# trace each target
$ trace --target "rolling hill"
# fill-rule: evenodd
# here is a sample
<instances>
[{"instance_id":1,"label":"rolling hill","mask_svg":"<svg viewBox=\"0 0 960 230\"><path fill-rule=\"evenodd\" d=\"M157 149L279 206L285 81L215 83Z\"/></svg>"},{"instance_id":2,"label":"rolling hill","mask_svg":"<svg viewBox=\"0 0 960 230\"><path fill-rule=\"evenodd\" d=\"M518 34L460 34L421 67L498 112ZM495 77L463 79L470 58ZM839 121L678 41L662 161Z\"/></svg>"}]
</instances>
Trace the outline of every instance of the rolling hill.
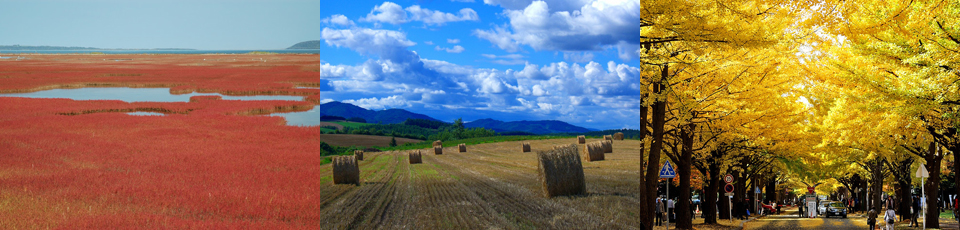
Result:
<instances>
[{"instance_id":1,"label":"rolling hill","mask_svg":"<svg viewBox=\"0 0 960 230\"><path fill-rule=\"evenodd\" d=\"M315 110L316 110L324 115L334 116L338 116L346 118L357 117L365 119L369 123L374 123L393 124L400 123L409 119L415 119L438 120L426 115L411 112L401 109L390 109L379 111L375 111L366 109L352 104L334 101L315 106Z\"/></svg>"},{"instance_id":2,"label":"rolling hill","mask_svg":"<svg viewBox=\"0 0 960 230\"><path fill-rule=\"evenodd\" d=\"M286 49L318 49L322 48L326 46L324 42L320 40L314 40L310 41L306 41L298 43Z\"/></svg>"},{"instance_id":3,"label":"rolling hill","mask_svg":"<svg viewBox=\"0 0 960 230\"><path fill-rule=\"evenodd\" d=\"M519 131L537 134L564 133L577 133L590 132L591 130L583 127L575 126L565 122L553 120L531 121L517 121L507 122L491 119L481 119L463 124L469 128L475 128L480 127L490 129L499 132Z\"/></svg>"}]
</instances>

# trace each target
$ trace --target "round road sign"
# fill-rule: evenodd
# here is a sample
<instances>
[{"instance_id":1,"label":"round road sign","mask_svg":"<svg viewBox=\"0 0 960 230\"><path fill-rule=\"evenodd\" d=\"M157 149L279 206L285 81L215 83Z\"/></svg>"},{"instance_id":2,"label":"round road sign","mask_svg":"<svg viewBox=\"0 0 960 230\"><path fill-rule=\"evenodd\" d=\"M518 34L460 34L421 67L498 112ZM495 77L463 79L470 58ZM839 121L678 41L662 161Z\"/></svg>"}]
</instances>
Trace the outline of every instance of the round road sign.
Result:
<instances>
[{"instance_id":1,"label":"round road sign","mask_svg":"<svg viewBox=\"0 0 960 230\"><path fill-rule=\"evenodd\" d=\"M732 193L734 190L734 186L731 184L726 184L724 187L724 191L727 193Z\"/></svg>"},{"instance_id":2,"label":"round road sign","mask_svg":"<svg viewBox=\"0 0 960 230\"><path fill-rule=\"evenodd\" d=\"M733 182L733 176L731 174L727 174L724 178L724 181L729 184Z\"/></svg>"}]
</instances>

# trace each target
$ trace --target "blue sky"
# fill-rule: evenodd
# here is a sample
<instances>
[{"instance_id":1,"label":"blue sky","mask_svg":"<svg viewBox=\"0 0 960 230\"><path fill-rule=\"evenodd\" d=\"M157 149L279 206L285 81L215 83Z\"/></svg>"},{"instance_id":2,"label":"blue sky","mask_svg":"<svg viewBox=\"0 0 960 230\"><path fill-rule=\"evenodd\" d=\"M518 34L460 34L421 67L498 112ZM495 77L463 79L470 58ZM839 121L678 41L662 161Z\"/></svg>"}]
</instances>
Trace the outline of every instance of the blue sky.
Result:
<instances>
[{"instance_id":1,"label":"blue sky","mask_svg":"<svg viewBox=\"0 0 960 230\"><path fill-rule=\"evenodd\" d=\"M323 94L331 100L345 101L370 109L402 108L448 121L461 117L468 121L488 117L500 120L560 120L584 127L601 129L637 127L640 67L636 60L640 0L430 0L412 1L204 0L91 0L0 0L0 45L44 45L110 48L187 48L207 50L283 49L301 41L320 40L326 44L320 54L324 67L317 77L329 83L332 90Z\"/></svg>"}]
</instances>

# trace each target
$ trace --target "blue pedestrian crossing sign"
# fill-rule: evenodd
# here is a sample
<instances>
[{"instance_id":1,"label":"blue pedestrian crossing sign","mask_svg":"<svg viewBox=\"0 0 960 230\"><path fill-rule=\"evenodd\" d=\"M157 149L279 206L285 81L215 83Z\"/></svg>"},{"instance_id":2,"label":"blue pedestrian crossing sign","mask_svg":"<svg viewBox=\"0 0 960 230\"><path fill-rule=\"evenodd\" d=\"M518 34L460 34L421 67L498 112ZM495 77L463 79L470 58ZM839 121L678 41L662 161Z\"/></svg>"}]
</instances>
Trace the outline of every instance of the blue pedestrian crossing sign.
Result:
<instances>
[{"instance_id":1,"label":"blue pedestrian crossing sign","mask_svg":"<svg viewBox=\"0 0 960 230\"><path fill-rule=\"evenodd\" d=\"M661 178L672 178L676 177L676 173L674 169L669 161L665 161L665 163L659 172L660 179Z\"/></svg>"}]
</instances>

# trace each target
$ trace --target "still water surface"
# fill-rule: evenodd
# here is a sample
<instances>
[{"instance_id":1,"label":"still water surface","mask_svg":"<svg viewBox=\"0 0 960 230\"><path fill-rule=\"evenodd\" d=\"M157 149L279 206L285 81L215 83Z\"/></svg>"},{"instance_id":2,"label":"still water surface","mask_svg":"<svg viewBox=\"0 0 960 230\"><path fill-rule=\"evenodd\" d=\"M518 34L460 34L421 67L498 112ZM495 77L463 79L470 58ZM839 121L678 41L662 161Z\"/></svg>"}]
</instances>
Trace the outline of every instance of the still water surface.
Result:
<instances>
[{"instance_id":1,"label":"still water surface","mask_svg":"<svg viewBox=\"0 0 960 230\"><path fill-rule=\"evenodd\" d=\"M54 89L28 93L8 94L0 94L0 97L48 98L61 98L77 100L118 100L128 102L189 102L190 97L201 95L210 95L221 96L223 100L272 100L303 101L303 96L278 96L274 95L262 96L225 96L218 93L194 93L178 95L171 95L168 88L80 88L78 89ZM278 113L268 115L273 116L283 117L287 120L287 124L293 126L315 126L321 124L320 117L323 115L315 109L301 112ZM137 116L165 116L161 113L149 112L132 112L126 114Z\"/></svg>"},{"instance_id":2,"label":"still water surface","mask_svg":"<svg viewBox=\"0 0 960 230\"><path fill-rule=\"evenodd\" d=\"M224 96L218 93L194 93L178 95L173 95L169 93L169 88L80 88L78 89L56 89L40 91L28 93L6 94L0 94L0 97L50 98L61 98L77 100L118 100L128 102L189 102L190 97L201 95L210 95L221 96L223 100L276 100L303 101L303 96Z\"/></svg>"}]
</instances>

